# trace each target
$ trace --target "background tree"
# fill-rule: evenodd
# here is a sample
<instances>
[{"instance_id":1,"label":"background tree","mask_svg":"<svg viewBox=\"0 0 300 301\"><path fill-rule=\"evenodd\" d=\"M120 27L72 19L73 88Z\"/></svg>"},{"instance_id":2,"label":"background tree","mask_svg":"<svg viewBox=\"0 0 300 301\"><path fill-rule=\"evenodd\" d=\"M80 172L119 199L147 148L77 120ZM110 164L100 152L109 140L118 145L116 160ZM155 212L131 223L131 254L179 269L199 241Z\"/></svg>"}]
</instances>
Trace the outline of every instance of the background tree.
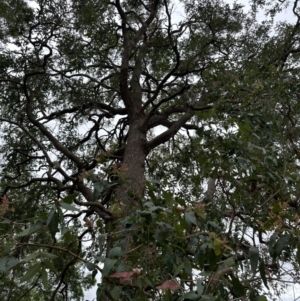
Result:
<instances>
[{"instance_id":1,"label":"background tree","mask_svg":"<svg viewBox=\"0 0 300 301\"><path fill-rule=\"evenodd\" d=\"M289 6L294 16L293 23L273 23L274 17L287 5L288 1L253 1L251 11L246 14L239 3L230 4L220 1L184 1L177 3L167 0L135 1L84 1L38 0L30 1L0 1L1 33L0 75L1 87L1 203L0 294L3 300L81 300L84 290L94 285L96 273L102 273L96 300L267 300L267 296L278 296L286 290L286 283L298 281L300 260L299 221L299 104L299 5L297 0ZM267 12L266 21L256 22L256 13L260 8Z\"/></svg>"}]
</instances>

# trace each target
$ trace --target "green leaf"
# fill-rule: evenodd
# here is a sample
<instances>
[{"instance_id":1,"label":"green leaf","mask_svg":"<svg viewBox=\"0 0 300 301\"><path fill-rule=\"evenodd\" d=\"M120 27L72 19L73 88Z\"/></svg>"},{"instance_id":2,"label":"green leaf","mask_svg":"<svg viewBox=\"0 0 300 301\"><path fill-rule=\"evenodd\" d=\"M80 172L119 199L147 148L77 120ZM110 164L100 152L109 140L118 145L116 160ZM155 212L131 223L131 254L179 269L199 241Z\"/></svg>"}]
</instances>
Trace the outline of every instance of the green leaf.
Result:
<instances>
[{"instance_id":1,"label":"green leaf","mask_svg":"<svg viewBox=\"0 0 300 301\"><path fill-rule=\"evenodd\" d=\"M98 268L97 267L95 264L88 262L84 264L86 265L86 266L89 271L93 271Z\"/></svg>"},{"instance_id":2,"label":"green leaf","mask_svg":"<svg viewBox=\"0 0 300 301\"><path fill-rule=\"evenodd\" d=\"M147 222L150 224L151 223L153 218L155 215L156 214L154 214L149 211L143 210L145 211L141 211L140 214L140 216L144 218L146 221Z\"/></svg>"},{"instance_id":3,"label":"green leaf","mask_svg":"<svg viewBox=\"0 0 300 301\"><path fill-rule=\"evenodd\" d=\"M259 249L256 247L250 247L249 252L250 263L253 274L257 273L256 272L257 266L258 266L259 256Z\"/></svg>"},{"instance_id":4,"label":"green leaf","mask_svg":"<svg viewBox=\"0 0 300 301\"><path fill-rule=\"evenodd\" d=\"M94 258L99 262L104 262L106 258L106 257L95 255L94 254Z\"/></svg>"},{"instance_id":5,"label":"green leaf","mask_svg":"<svg viewBox=\"0 0 300 301\"><path fill-rule=\"evenodd\" d=\"M41 273L41 277L44 288L45 289L49 288L48 287L48 278L47 271L43 268L42 267Z\"/></svg>"},{"instance_id":6,"label":"green leaf","mask_svg":"<svg viewBox=\"0 0 300 301\"><path fill-rule=\"evenodd\" d=\"M27 236L30 230L30 228L28 228L19 233L17 235L21 237L23 236Z\"/></svg>"},{"instance_id":7,"label":"green leaf","mask_svg":"<svg viewBox=\"0 0 300 301\"><path fill-rule=\"evenodd\" d=\"M213 242L213 247L215 255L218 256L222 253L221 246L221 242L217 239L216 238Z\"/></svg>"},{"instance_id":8,"label":"green leaf","mask_svg":"<svg viewBox=\"0 0 300 301\"><path fill-rule=\"evenodd\" d=\"M217 297L203 296L202 296L200 300L201 301L216 301L217 299Z\"/></svg>"},{"instance_id":9,"label":"green leaf","mask_svg":"<svg viewBox=\"0 0 300 301\"><path fill-rule=\"evenodd\" d=\"M16 234L21 237L29 235L34 233L40 230L45 227L45 226L44 222L41 221L37 221L34 225L24 230L20 233Z\"/></svg>"},{"instance_id":10,"label":"green leaf","mask_svg":"<svg viewBox=\"0 0 300 301\"><path fill-rule=\"evenodd\" d=\"M196 217L194 212L190 211L189 212L185 212L185 219L189 224L189 225L193 224L196 225L198 224L197 221Z\"/></svg>"},{"instance_id":11,"label":"green leaf","mask_svg":"<svg viewBox=\"0 0 300 301\"><path fill-rule=\"evenodd\" d=\"M98 219L96 222L97 227L102 228L103 227L103 223L102 220Z\"/></svg>"},{"instance_id":12,"label":"green leaf","mask_svg":"<svg viewBox=\"0 0 300 301\"><path fill-rule=\"evenodd\" d=\"M112 290L109 290L110 295L111 293L112 300L115 300L113 301L124 299L120 297L121 290L118 286L114 286ZM126 299L129 300L131 299L129 294L127 292L125 293L127 297ZM108 292L108 290L105 291Z\"/></svg>"},{"instance_id":13,"label":"green leaf","mask_svg":"<svg viewBox=\"0 0 300 301\"><path fill-rule=\"evenodd\" d=\"M183 300L200 300L201 296L200 296L194 292L192 291L190 292L189 292L185 294L182 296Z\"/></svg>"},{"instance_id":14,"label":"green leaf","mask_svg":"<svg viewBox=\"0 0 300 301\"><path fill-rule=\"evenodd\" d=\"M185 200L177 197L176 200L177 203L183 207L186 207L186 203Z\"/></svg>"},{"instance_id":15,"label":"green leaf","mask_svg":"<svg viewBox=\"0 0 300 301\"><path fill-rule=\"evenodd\" d=\"M238 278L233 275L232 274L232 279L233 289L235 293L238 297L243 297L245 294L245 289L241 282L240 282Z\"/></svg>"},{"instance_id":16,"label":"green leaf","mask_svg":"<svg viewBox=\"0 0 300 301\"><path fill-rule=\"evenodd\" d=\"M155 202L156 201L156 197L153 191L153 189L149 189L148 193L151 199L151 200Z\"/></svg>"},{"instance_id":17,"label":"green leaf","mask_svg":"<svg viewBox=\"0 0 300 301\"><path fill-rule=\"evenodd\" d=\"M20 280L20 282L23 282L28 281L34 277L39 271L40 273L41 267L41 263L38 263L32 266L31 267L27 272Z\"/></svg>"},{"instance_id":18,"label":"green leaf","mask_svg":"<svg viewBox=\"0 0 300 301\"><path fill-rule=\"evenodd\" d=\"M99 283L98 285L98 289L97 287L96 295L97 301L102 301L104 298L104 289Z\"/></svg>"},{"instance_id":19,"label":"green leaf","mask_svg":"<svg viewBox=\"0 0 300 301\"><path fill-rule=\"evenodd\" d=\"M107 234L100 234L98 237L99 248L99 252L101 255L105 247L105 245L107 238Z\"/></svg>"},{"instance_id":20,"label":"green leaf","mask_svg":"<svg viewBox=\"0 0 300 301\"><path fill-rule=\"evenodd\" d=\"M74 240L74 236L71 233L70 229L66 227L65 228L61 228L61 233L64 233L63 236L59 237L62 239L60 240L64 240L67 243L69 243L73 241Z\"/></svg>"},{"instance_id":21,"label":"green leaf","mask_svg":"<svg viewBox=\"0 0 300 301\"><path fill-rule=\"evenodd\" d=\"M273 258L277 257L275 255L275 249L274 247L276 242L277 236L277 234L275 233L273 233L270 238L269 240L269 244L268 246L269 252L271 257Z\"/></svg>"},{"instance_id":22,"label":"green leaf","mask_svg":"<svg viewBox=\"0 0 300 301\"><path fill-rule=\"evenodd\" d=\"M198 263L201 269L205 268L204 267L205 261L206 258L205 257L205 251L207 250L204 250L198 249L195 254L194 256L194 260L197 265Z\"/></svg>"},{"instance_id":23,"label":"green leaf","mask_svg":"<svg viewBox=\"0 0 300 301\"><path fill-rule=\"evenodd\" d=\"M40 230L44 228L45 228L45 224L44 221L37 221L30 229L29 233L28 233L29 235L39 231Z\"/></svg>"},{"instance_id":24,"label":"green leaf","mask_svg":"<svg viewBox=\"0 0 300 301\"><path fill-rule=\"evenodd\" d=\"M65 226L66 225L61 225L60 230L61 235L63 236L67 233L70 232L70 228Z\"/></svg>"},{"instance_id":25,"label":"green leaf","mask_svg":"<svg viewBox=\"0 0 300 301\"><path fill-rule=\"evenodd\" d=\"M41 257L49 258L50 259L54 259L58 257L57 255L44 251L45 252L40 252Z\"/></svg>"},{"instance_id":26,"label":"green leaf","mask_svg":"<svg viewBox=\"0 0 300 301\"><path fill-rule=\"evenodd\" d=\"M260 274L264 284L266 287L267 288L269 289L267 282L265 268L265 264L263 260L261 258L260 262L259 267Z\"/></svg>"},{"instance_id":27,"label":"green leaf","mask_svg":"<svg viewBox=\"0 0 300 301\"><path fill-rule=\"evenodd\" d=\"M234 258L230 257L231 258L227 258L222 264L222 267L233 267L235 265L235 261Z\"/></svg>"},{"instance_id":28,"label":"green leaf","mask_svg":"<svg viewBox=\"0 0 300 301\"><path fill-rule=\"evenodd\" d=\"M181 229L186 230L190 228L188 227L190 227L188 222L186 221L187 220L180 217L179 220L179 222Z\"/></svg>"},{"instance_id":29,"label":"green leaf","mask_svg":"<svg viewBox=\"0 0 300 301\"><path fill-rule=\"evenodd\" d=\"M105 295L112 301L116 301L108 290L105 290Z\"/></svg>"},{"instance_id":30,"label":"green leaf","mask_svg":"<svg viewBox=\"0 0 300 301\"><path fill-rule=\"evenodd\" d=\"M32 253L24 258L23 257L22 262L27 262L38 257L40 254L39 252L35 252L33 253Z\"/></svg>"},{"instance_id":31,"label":"green leaf","mask_svg":"<svg viewBox=\"0 0 300 301\"><path fill-rule=\"evenodd\" d=\"M95 269L92 271L92 277L94 280L96 276L98 272L98 271L99 270Z\"/></svg>"},{"instance_id":32,"label":"green leaf","mask_svg":"<svg viewBox=\"0 0 300 301\"><path fill-rule=\"evenodd\" d=\"M6 257L4 258L0 258L0 271L2 271L6 273L7 272L12 268L18 264L19 264L19 261L14 257Z\"/></svg>"},{"instance_id":33,"label":"green leaf","mask_svg":"<svg viewBox=\"0 0 300 301\"><path fill-rule=\"evenodd\" d=\"M209 263L211 271L212 270L216 269L218 265L218 261L220 260L220 256L217 256L213 250L209 250L209 248L205 254L204 252L204 255L208 261Z\"/></svg>"},{"instance_id":34,"label":"green leaf","mask_svg":"<svg viewBox=\"0 0 300 301\"><path fill-rule=\"evenodd\" d=\"M56 211L54 207L52 209L51 207L50 213L49 213L47 218L46 225L47 227L49 225Z\"/></svg>"},{"instance_id":35,"label":"green leaf","mask_svg":"<svg viewBox=\"0 0 300 301\"><path fill-rule=\"evenodd\" d=\"M104 266L102 271L102 275L103 277L107 276L117 261L116 259L105 258L104 262Z\"/></svg>"},{"instance_id":36,"label":"green leaf","mask_svg":"<svg viewBox=\"0 0 300 301\"><path fill-rule=\"evenodd\" d=\"M57 206L57 211L59 219L59 222L62 223L64 222L64 214L61 207L59 206Z\"/></svg>"},{"instance_id":37,"label":"green leaf","mask_svg":"<svg viewBox=\"0 0 300 301\"><path fill-rule=\"evenodd\" d=\"M50 221L48 216L47 224L49 230L52 237L53 238L55 238L55 234L58 232L59 232L58 226L59 220L59 216L57 212L56 213L56 209L52 215L51 220L50 218ZM49 220L49 223L48 221Z\"/></svg>"},{"instance_id":38,"label":"green leaf","mask_svg":"<svg viewBox=\"0 0 300 301\"><path fill-rule=\"evenodd\" d=\"M96 201L98 200L104 190L106 186L105 185L102 181L98 181L94 183L93 200Z\"/></svg>"},{"instance_id":39,"label":"green leaf","mask_svg":"<svg viewBox=\"0 0 300 301\"><path fill-rule=\"evenodd\" d=\"M48 260L44 260L43 262L43 266L45 266L45 267L53 272L56 272L57 270L53 264L53 263Z\"/></svg>"},{"instance_id":40,"label":"green leaf","mask_svg":"<svg viewBox=\"0 0 300 301\"><path fill-rule=\"evenodd\" d=\"M298 244L297 247L297 251L296 256L298 264L300 264L300 244Z\"/></svg>"},{"instance_id":41,"label":"green leaf","mask_svg":"<svg viewBox=\"0 0 300 301\"><path fill-rule=\"evenodd\" d=\"M257 296L253 299L250 300L252 301L268 301L267 297L263 296Z\"/></svg>"},{"instance_id":42,"label":"green leaf","mask_svg":"<svg viewBox=\"0 0 300 301\"><path fill-rule=\"evenodd\" d=\"M78 193L74 193L74 194L69 195L65 197L62 199L62 203L64 203L71 204L74 200L79 194Z\"/></svg>"},{"instance_id":43,"label":"green leaf","mask_svg":"<svg viewBox=\"0 0 300 301\"><path fill-rule=\"evenodd\" d=\"M197 292L199 296L202 296L204 290L204 286L202 284L203 280L199 279L197 279Z\"/></svg>"},{"instance_id":44,"label":"green leaf","mask_svg":"<svg viewBox=\"0 0 300 301\"><path fill-rule=\"evenodd\" d=\"M60 203L60 204L62 208L67 210L70 211L80 211L80 210L72 205L71 205L67 203L62 203L64 202Z\"/></svg>"},{"instance_id":45,"label":"green leaf","mask_svg":"<svg viewBox=\"0 0 300 301\"><path fill-rule=\"evenodd\" d=\"M289 234L285 234L281 236L278 240L275 245L275 256L279 256L282 251L288 244L290 237L290 235Z\"/></svg>"},{"instance_id":46,"label":"green leaf","mask_svg":"<svg viewBox=\"0 0 300 301\"><path fill-rule=\"evenodd\" d=\"M276 214L279 214L282 210L282 209L279 202L277 202L273 205L272 210L272 212Z\"/></svg>"},{"instance_id":47,"label":"green leaf","mask_svg":"<svg viewBox=\"0 0 300 301\"><path fill-rule=\"evenodd\" d=\"M166 191L163 191L163 197L166 201L166 202L171 204L173 199L173 197L171 193Z\"/></svg>"},{"instance_id":48,"label":"green leaf","mask_svg":"<svg viewBox=\"0 0 300 301\"><path fill-rule=\"evenodd\" d=\"M5 219L1 221L0 224L9 224L12 222L10 220L6 219Z\"/></svg>"},{"instance_id":49,"label":"green leaf","mask_svg":"<svg viewBox=\"0 0 300 301\"><path fill-rule=\"evenodd\" d=\"M108 257L112 258L117 257L119 257L121 255L122 251L121 247L115 247L111 249L108 254Z\"/></svg>"}]
</instances>

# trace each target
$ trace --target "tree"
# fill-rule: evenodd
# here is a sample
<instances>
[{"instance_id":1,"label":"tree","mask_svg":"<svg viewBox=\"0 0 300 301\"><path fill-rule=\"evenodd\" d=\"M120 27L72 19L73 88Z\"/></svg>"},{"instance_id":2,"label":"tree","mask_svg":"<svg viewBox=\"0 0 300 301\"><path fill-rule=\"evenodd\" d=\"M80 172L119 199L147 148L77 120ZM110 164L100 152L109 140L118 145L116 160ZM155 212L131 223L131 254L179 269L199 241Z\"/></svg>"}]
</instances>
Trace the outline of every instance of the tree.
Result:
<instances>
[{"instance_id":1,"label":"tree","mask_svg":"<svg viewBox=\"0 0 300 301\"><path fill-rule=\"evenodd\" d=\"M0 295L3 300L81 300L84 290L94 285L97 273L101 275L96 300L267 300L267 296L278 296L286 290L286 283L299 280L300 247L299 232L299 103L299 3L295 0L289 7L287 1L252 1L251 12L245 13L241 4L212 0L186 0L181 3L168 0L100 0L38 0L34 1L11 0L0 2L1 26L0 80L1 84L1 200ZM274 18L287 5L296 20L274 24ZM256 12L261 9L266 11L266 21L256 22Z\"/></svg>"}]
</instances>

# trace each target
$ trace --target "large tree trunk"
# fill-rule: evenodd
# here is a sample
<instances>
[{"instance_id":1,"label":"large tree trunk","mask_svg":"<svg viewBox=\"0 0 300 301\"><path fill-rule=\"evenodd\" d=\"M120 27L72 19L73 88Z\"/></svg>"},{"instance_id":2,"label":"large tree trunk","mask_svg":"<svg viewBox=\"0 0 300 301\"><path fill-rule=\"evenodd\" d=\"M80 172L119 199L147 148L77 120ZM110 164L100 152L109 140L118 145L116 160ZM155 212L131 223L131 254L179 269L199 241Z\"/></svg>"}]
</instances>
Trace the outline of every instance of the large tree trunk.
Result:
<instances>
[{"instance_id":1,"label":"large tree trunk","mask_svg":"<svg viewBox=\"0 0 300 301\"><path fill-rule=\"evenodd\" d=\"M139 203L137 200L142 198L144 194L145 188L145 160L147 155L146 142L146 131L143 125L143 118L137 118L130 124L129 129L127 143L122 163L119 174L120 178L120 186L119 184L115 191L115 196L117 201L122 203L123 214L127 214L131 208L136 208Z\"/></svg>"},{"instance_id":2,"label":"large tree trunk","mask_svg":"<svg viewBox=\"0 0 300 301\"><path fill-rule=\"evenodd\" d=\"M143 127L143 117L135 119L129 126L129 129L127 142L121 166L120 166L118 171L119 179L119 184L115 189L113 202L118 202L120 211L107 225L107 232L109 233L107 239L107 256L113 247L118 246L122 246L124 254L122 259L124 264L130 266L132 265L127 260L127 252L134 247L133 243L131 239L132 235L132 229L124 230L124 218L140 206L140 200L143 198L145 189L145 160L148 153L146 146L146 131ZM107 282L106 283L106 288L109 292L113 288L113 284L109 281ZM122 233L123 239L118 235L117 245L114 239L114 234L111 233ZM106 297L102 300L106 301L111 300ZM127 290L130 288L123 287Z\"/></svg>"}]
</instances>

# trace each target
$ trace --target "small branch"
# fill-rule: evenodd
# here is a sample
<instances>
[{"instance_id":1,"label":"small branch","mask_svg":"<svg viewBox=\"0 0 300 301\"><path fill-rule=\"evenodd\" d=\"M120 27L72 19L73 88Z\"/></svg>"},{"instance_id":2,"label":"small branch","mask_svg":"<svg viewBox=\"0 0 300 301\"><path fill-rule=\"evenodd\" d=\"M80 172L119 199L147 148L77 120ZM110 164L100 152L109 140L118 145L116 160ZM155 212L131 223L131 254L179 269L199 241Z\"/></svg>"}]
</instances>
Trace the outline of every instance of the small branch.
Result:
<instances>
[{"instance_id":1,"label":"small branch","mask_svg":"<svg viewBox=\"0 0 300 301\"><path fill-rule=\"evenodd\" d=\"M68 254L81 261L85 263L88 263L89 261L82 258L76 254L68 250L61 247L49 245L44 244L28 243L19 243L17 247L16 245L16 248L20 248L24 246L33 247L37 247L57 250ZM101 273L101 269L97 266L96 267Z\"/></svg>"},{"instance_id":2,"label":"small branch","mask_svg":"<svg viewBox=\"0 0 300 301\"><path fill-rule=\"evenodd\" d=\"M149 151L161 144L164 143L173 137L193 115L190 110L187 112L177 121L167 130L153 139L147 143L147 148Z\"/></svg>"},{"instance_id":3,"label":"small branch","mask_svg":"<svg viewBox=\"0 0 300 301\"><path fill-rule=\"evenodd\" d=\"M89 207L89 206L93 207L97 207L101 209L104 212L110 216L112 216L112 213L104 207L101 203L97 202L82 202L78 200L75 199L74 202L78 205Z\"/></svg>"}]
</instances>

